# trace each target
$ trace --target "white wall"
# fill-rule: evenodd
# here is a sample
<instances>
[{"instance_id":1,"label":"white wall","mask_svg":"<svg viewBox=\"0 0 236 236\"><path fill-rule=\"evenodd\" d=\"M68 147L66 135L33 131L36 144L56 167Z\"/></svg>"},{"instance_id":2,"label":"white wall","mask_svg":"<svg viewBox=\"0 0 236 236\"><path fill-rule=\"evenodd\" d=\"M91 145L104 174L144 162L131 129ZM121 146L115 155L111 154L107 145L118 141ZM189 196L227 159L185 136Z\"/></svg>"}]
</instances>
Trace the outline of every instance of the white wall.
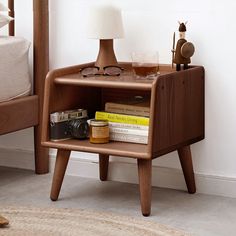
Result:
<instances>
[{"instance_id":1,"label":"white wall","mask_svg":"<svg viewBox=\"0 0 236 236\"><path fill-rule=\"evenodd\" d=\"M192 60L193 64L205 65L206 73L206 136L205 140L192 146L193 157L195 172L202 175L228 179L236 186L236 116L235 104L236 100L236 78L235 61L236 49L235 45L236 29L234 25L236 18L235 14L236 4L234 0L221 1L217 0L182 1L176 0L116 0L112 1L78 0L52 0L50 5L51 17L50 29L51 43L50 47L51 53L50 63L52 68L60 67L95 60L98 48L98 40L86 39L86 17L89 6L106 2L112 2L119 6L123 9L123 16L126 35L124 39L115 40L115 47L117 58L121 61L129 61L131 52L139 49L158 50L160 55L160 62L165 63L171 63L172 32L178 30L178 21L188 21L186 38L195 44L196 52ZM17 19L19 21L17 33L31 39L30 31L32 23L30 9L32 8L31 0L16 0L16 11L21 12ZM0 148L9 148L32 149L32 141L31 129L18 133L0 137ZM176 152L154 161L154 165L173 168L180 168ZM82 154L72 154L78 157L83 158Z\"/></svg>"}]
</instances>

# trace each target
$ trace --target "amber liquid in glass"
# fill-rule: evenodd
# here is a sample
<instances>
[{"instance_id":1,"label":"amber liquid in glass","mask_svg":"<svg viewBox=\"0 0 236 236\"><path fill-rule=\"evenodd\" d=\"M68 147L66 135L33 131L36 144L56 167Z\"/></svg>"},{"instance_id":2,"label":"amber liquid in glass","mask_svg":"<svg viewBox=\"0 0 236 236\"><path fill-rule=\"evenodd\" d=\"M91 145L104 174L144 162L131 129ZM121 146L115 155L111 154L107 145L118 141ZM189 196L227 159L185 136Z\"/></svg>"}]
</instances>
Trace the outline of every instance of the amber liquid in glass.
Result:
<instances>
[{"instance_id":1,"label":"amber liquid in glass","mask_svg":"<svg viewBox=\"0 0 236 236\"><path fill-rule=\"evenodd\" d=\"M157 75L159 70L159 69L158 65L154 64L150 64L146 63L148 64L139 64L133 65L133 69L136 75L141 77L145 77L151 75Z\"/></svg>"}]
</instances>

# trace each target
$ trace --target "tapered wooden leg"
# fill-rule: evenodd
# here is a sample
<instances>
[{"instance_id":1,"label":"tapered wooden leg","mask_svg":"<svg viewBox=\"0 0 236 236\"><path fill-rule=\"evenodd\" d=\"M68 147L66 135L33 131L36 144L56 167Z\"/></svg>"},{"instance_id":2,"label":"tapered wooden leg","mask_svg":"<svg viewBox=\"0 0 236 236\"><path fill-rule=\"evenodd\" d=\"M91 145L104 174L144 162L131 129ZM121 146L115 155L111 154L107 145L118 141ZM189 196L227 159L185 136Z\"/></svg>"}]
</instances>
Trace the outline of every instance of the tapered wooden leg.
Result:
<instances>
[{"instance_id":1,"label":"tapered wooden leg","mask_svg":"<svg viewBox=\"0 0 236 236\"><path fill-rule=\"evenodd\" d=\"M52 185L50 198L51 198L52 201L56 201L58 198L62 184L67 166L69 159L71 151L63 150L58 150L56 160L54 172Z\"/></svg>"},{"instance_id":2,"label":"tapered wooden leg","mask_svg":"<svg viewBox=\"0 0 236 236\"><path fill-rule=\"evenodd\" d=\"M108 174L109 160L109 155L101 154L99 154L99 164L100 176L100 180L102 181L106 181L107 179Z\"/></svg>"},{"instance_id":3,"label":"tapered wooden leg","mask_svg":"<svg viewBox=\"0 0 236 236\"><path fill-rule=\"evenodd\" d=\"M149 216L151 212L151 187L152 169L152 160L148 160L138 159L138 168L139 180L140 194L141 208L143 216Z\"/></svg>"},{"instance_id":4,"label":"tapered wooden leg","mask_svg":"<svg viewBox=\"0 0 236 236\"><path fill-rule=\"evenodd\" d=\"M183 147L179 149L178 150L179 157L183 172L188 190L188 192L192 194L196 192L196 188L194 174L192 160L191 152L189 144L188 146Z\"/></svg>"}]
</instances>

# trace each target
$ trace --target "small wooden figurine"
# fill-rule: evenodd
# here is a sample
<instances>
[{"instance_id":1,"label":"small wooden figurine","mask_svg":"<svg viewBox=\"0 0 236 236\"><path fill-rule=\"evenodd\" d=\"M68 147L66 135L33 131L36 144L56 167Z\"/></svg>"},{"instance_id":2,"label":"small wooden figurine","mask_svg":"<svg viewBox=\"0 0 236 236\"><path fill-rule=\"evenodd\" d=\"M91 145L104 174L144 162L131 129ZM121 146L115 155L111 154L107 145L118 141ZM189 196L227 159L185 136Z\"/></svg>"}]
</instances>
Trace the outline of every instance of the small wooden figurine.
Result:
<instances>
[{"instance_id":1,"label":"small wooden figurine","mask_svg":"<svg viewBox=\"0 0 236 236\"><path fill-rule=\"evenodd\" d=\"M190 42L186 42L188 41L185 39L186 26L187 22L183 23L180 23L179 21L179 35L180 39L177 41L176 50L175 47L175 32L174 35L173 42L172 57L173 55L172 62L172 67L174 62L176 65L176 70L179 71L181 70L181 64L183 64L183 70L188 69L188 64L192 62L191 61L190 59L193 55L195 51L194 45Z\"/></svg>"}]
</instances>

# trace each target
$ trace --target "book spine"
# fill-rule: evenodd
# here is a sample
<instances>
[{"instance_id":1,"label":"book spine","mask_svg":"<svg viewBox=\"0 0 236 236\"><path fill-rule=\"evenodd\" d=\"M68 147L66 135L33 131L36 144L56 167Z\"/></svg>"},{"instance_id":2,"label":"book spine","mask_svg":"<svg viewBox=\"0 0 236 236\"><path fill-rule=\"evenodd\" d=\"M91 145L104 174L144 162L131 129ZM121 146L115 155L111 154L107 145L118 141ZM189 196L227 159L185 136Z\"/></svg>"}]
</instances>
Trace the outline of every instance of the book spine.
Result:
<instances>
[{"instance_id":1,"label":"book spine","mask_svg":"<svg viewBox=\"0 0 236 236\"><path fill-rule=\"evenodd\" d=\"M112 122L123 123L139 125L143 125L148 126L149 124L149 118L145 117L137 116L125 115L121 114L111 113L99 111L97 111L95 115L95 118L98 119L104 119Z\"/></svg>"},{"instance_id":2,"label":"book spine","mask_svg":"<svg viewBox=\"0 0 236 236\"><path fill-rule=\"evenodd\" d=\"M146 136L135 135L127 134L114 133L110 133L110 140L116 141L129 142L134 143L147 144L148 142L148 137Z\"/></svg>"},{"instance_id":3,"label":"book spine","mask_svg":"<svg viewBox=\"0 0 236 236\"><path fill-rule=\"evenodd\" d=\"M105 106L105 111L108 112L124 114L129 115L142 116L149 117L150 115L150 108L148 107L135 106L122 104L108 103L106 103Z\"/></svg>"},{"instance_id":4,"label":"book spine","mask_svg":"<svg viewBox=\"0 0 236 236\"><path fill-rule=\"evenodd\" d=\"M120 128L132 129L143 130L149 130L149 126L139 125L130 124L122 123L113 122L109 122L109 127Z\"/></svg>"},{"instance_id":5,"label":"book spine","mask_svg":"<svg viewBox=\"0 0 236 236\"><path fill-rule=\"evenodd\" d=\"M128 134L133 135L148 136L148 130L132 129L123 128L113 127L109 127L110 133L115 133Z\"/></svg>"}]
</instances>

